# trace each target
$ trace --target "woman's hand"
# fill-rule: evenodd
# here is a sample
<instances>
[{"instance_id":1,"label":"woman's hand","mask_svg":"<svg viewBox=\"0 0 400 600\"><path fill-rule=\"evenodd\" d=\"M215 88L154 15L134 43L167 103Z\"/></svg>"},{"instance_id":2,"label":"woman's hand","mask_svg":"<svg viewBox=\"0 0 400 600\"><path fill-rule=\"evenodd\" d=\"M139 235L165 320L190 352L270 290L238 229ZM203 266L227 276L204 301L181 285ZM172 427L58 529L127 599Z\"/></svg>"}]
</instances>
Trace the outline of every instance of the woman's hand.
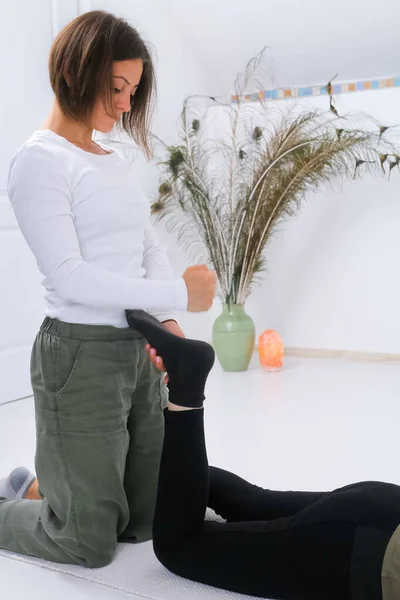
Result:
<instances>
[{"instance_id":1,"label":"woman's hand","mask_svg":"<svg viewBox=\"0 0 400 600\"><path fill-rule=\"evenodd\" d=\"M158 370L164 373L166 370L163 364L162 358L156 355L156 349L152 348L150 344L146 344L145 348L148 353L150 357L151 362L155 365ZM167 321L163 322L163 326L169 331L174 334L184 338L185 336L183 332L179 326L175 321ZM167 384L169 379L167 373L164 379L164 383Z\"/></svg>"}]
</instances>

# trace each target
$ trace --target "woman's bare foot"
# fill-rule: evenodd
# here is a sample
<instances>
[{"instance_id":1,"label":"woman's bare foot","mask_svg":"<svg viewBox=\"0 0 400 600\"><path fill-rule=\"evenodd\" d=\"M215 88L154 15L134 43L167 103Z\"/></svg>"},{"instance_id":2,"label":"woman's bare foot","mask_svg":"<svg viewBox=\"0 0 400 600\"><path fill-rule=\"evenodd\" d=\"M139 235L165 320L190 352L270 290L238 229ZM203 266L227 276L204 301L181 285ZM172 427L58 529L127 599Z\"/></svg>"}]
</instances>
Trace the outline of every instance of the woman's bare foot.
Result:
<instances>
[{"instance_id":1,"label":"woman's bare foot","mask_svg":"<svg viewBox=\"0 0 400 600\"><path fill-rule=\"evenodd\" d=\"M36 478L28 490L25 496L25 499L32 500L40 500L43 498L42 497L39 492L39 486L38 481Z\"/></svg>"}]
</instances>

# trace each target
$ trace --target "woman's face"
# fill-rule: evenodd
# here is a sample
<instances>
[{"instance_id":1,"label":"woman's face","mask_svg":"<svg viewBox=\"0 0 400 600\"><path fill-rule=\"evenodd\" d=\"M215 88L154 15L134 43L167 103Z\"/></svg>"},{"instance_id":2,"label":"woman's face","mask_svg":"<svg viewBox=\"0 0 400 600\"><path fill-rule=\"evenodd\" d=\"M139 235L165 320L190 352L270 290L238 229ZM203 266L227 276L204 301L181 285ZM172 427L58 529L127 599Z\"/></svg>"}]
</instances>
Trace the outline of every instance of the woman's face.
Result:
<instances>
[{"instance_id":1,"label":"woman's face","mask_svg":"<svg viewBox=\"0 0 400 600\"><path fill-rule=\"evenodd\" d=\"M116 61L113 64L114 105L112 114L107 112L101 98L96 101L92 117L92 128L100 132L106 133L111 131L116 123L120 120L123 113L131 111L131 99L134 95L139 85L143 70L143 63L141 59L134 60Z\"/></svg>"}]
</instances>

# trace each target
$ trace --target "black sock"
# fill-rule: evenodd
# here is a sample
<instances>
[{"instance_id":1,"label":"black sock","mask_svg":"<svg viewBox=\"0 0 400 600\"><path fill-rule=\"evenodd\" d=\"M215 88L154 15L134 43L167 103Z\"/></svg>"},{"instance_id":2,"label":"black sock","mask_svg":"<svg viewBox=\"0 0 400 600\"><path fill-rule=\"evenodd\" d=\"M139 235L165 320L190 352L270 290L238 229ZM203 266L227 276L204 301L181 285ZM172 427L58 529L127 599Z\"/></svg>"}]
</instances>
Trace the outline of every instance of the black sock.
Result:
<instances>
[{"instance_id":1,"label":"black sock","mask_svg":"<svg viewBox=\"0 0 400 600\"><path fill-rule=\"evenodd\" d=\"M155 348L157 353L162 359L167 371L169 379L168 385L170 402L182 406L194 408L201 407L205 398L204 390L208 374L213 366L215 358L215 353L211 345L202 341L182 338L171 333L153 316L142 310L127 310L126 315L128 323L132 328L140 332L147 340L150 345Z\"/></svg>"}]
</instances>

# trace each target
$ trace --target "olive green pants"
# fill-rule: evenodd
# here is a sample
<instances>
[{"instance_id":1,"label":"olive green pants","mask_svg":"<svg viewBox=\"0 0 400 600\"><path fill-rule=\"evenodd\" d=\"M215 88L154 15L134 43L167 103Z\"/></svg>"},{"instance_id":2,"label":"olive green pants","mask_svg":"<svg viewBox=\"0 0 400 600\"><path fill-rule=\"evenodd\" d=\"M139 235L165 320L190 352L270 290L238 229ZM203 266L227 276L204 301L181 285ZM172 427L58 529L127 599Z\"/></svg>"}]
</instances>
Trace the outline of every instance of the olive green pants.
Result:
<instances>
[{"instance_id":1,"label":"olive green pants","mask_svg":"<svg viewBox=\"0 0 400 600\"><path fill-rule=\"evenodd\" d=\"M104 566L112 560L118 541L142 542L151 538L164 429L163 409L167 406L167 389L163 381L164 377L151 362L145 348L146 340L136 331L105 326L70 324L46 317L37 336L32 350L31 373L35 405L37 442L35 464L42 501L8 501L0 498L0 548L57 562L77 564L92 568Z\"/></svg>"}]
</instances>

